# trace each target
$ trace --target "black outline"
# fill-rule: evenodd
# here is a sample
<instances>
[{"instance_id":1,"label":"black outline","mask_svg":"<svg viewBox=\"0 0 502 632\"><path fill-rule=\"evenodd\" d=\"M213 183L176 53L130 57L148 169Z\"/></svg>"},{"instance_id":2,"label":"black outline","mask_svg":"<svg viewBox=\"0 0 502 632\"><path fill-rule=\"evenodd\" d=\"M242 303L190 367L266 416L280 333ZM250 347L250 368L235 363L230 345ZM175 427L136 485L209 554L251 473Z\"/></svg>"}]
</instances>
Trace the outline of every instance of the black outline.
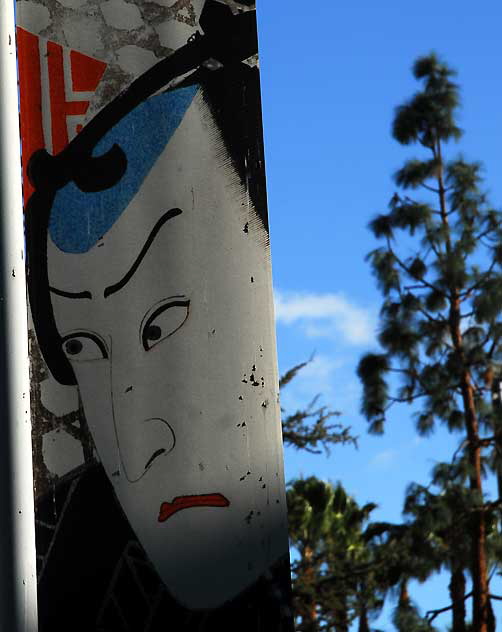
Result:
<instances>
[{"instance_id":1,"label":"black outline","mask_svg":"<svg viewBox=\"0 0 502 632\"><path fill-rule=\"evenodd\" d=\"M139 327L139 343L142 344L142 338L143 326L153 312L155 310L162 305L167 304L167 302L173 300L177 299L184 300L189 300L185 294L175 294L163 298L160 300L155 302L146 312L140 322Z\"/></svg>"},{"instance_id":2,"label":"black outline","mask_svg":"<svg viewBox=\"0 0 502 632\"><path fill-rule=\"evenodd\" d=\"M155 459L163 454L167 453L167 450L164 448L160 448L154 452L144 467L145 471L149 468Z\"/></svg>"},{"instance_id":3,"label":"black outline","mask_svg":"<svg viewBox=\"0 0 502 632\"><path fill-rule=\"evenodd\" d=\"M188 299L184 301L174 301L167 303L165 303L158 307L147 319L144 326L142 327L141 336L142 343L145 351L149 351L161 342L175 333L184 325L188 318L190 313L190 300ZM145 338L148 328L154 319L155 319L162 313L173 307L186 307L186 316L178 327L162 337L150 346L147 346L147 339Z\"/></svg>"},{"instance_id":4,"label":"black outline","mask_svg":"<svg viewBox=\"0 0 502 632\"><path fill-rule=\"evenodd\" d=\"M86 338L91 340L96 343L96 344L103 354L102 358L96 358L83 360L79 360L75 357L75 362L86 362L95 361L101 359L109 359L109 353L105 343L103 339L96 333L83 330L77 330L77 331L67 334L61 338L61 347L63 348L64 343L71 339L76 338Z\"/></svg>"},{"instance_id":5,"label":"black outline","mask_svg":"<svg viewBox=\"0 0 502 632\"><path fill-rule=\"evenodd\" d=\"M118 292L124 287L134 274L141 263L147 252L161 228L168 220L173 218L182 214L182 210L178 208L173 208L168 211L158 220L144 244L139 254L131 267L121 280L105 289L104 296L106 298L112 294Z\"/></svg>"},{"instance_id":6,"label":"black outline","mask_svg":"<svg viewBox=\"0 0 502 632\"><path fill-rule=\"evenodd\" d=\"M88 291L84 291L75 293L73 292L69 292L52 287L54 286L49 286L49 291L52 293L62 297L73 299L92 299L92 294Z\"/></svg>"},{"instance_id":7,"label":"black outline","mask_svg":"<svg viewBox=\"0 0 502 632\"><path fill-rule=\"evenodd\" d=\"M134 484L143 478L154 462L153 454L147 462L148 467L145 466L141 474L136 478L130 478L128 470L128 464L125 462L121 446L120 434L117 427L117 423L115 415L115 404L113 396L113 383L111 380L112 390L112 396L111 400L112 408L113 427L118 449L118 455L120 466L122 469L128 482ZM154 421L161 422L169 431L172 437L172 444L169 449L163 448L162 454L169 454L174 450L177 441L175 433L169 422L162 418L158 417L154 417L143 420L143 423L148 423ZM162 456L157 449L157 455L155 458Z\"/></svg>"}]
</instances>

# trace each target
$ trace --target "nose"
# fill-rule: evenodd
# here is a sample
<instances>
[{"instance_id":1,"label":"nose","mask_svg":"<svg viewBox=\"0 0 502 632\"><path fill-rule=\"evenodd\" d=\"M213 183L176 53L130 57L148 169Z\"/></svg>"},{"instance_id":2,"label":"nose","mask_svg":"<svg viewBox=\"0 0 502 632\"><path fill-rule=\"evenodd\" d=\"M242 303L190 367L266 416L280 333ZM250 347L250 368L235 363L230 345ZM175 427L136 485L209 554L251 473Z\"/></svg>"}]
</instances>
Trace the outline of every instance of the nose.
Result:
<instances>
[{"instance_id":1,"label":"nose","mask_svg":"<svg viewBox=\"0 0 502 632\"><path fill-rule=\"evenodd\" d=\"M176 440L173 428L163 414L165 410L162 394L152 382L153 374L152 367L145 363L145 358L136 348L125 344L111 344L111 374L113 421L119 460L119 475L131 483L139 482L152 468L157 468L175 446Z\"/></svg>"},{"instance_id":2,"label":"nose","mask_svg":"<svg viewBox=\"0 0 502 632\"><path fill-rule=\"evenodd\" d=\"M122 472L130 483L138 482L152 467L158 466L163 458L174 449L176 441L173 429L166 420L158 417L153 417L134 423L126 428L117 428L118 445Z\"/></svg>"}]
</instances>

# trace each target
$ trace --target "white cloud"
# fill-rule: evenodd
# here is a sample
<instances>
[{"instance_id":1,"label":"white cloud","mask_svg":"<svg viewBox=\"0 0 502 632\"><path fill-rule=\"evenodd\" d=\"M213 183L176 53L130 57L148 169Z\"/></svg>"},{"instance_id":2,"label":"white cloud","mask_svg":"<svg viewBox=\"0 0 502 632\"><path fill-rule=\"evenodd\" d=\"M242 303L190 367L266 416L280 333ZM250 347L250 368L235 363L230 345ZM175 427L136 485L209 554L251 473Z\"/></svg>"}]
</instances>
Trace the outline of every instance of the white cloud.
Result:
<instances>
[{"instance_id":1,"label":"white cloud","mask_svg":"<svg viewBox=\"0 0 502 632\"><path fill-rule=\"evenodd\" d=\"M392 466L397 459L398 455L398 451L394 449L388 449L378 453L370 460L369 464L370 468L387 469Z\"/></svg>"},{"instance_id":2,"label":"white cloud","mask_svg":"<svg viewBox=\"0 0 502 632\"><path fill-rule=\"evenodd\" d=\"M288 413L300 409L304 409L316 395L319 395L318 406L325 405L330 409L341 411L347 425L351 425L358 414L360 394L360 384L353 374L352 362L350 356L344 354L337 357L316 354L312 359L281 392L281 404Z\"/></svg>"},{"instance_id":3,"label":"white cloud","mask_svg":"<svg viewBox=\"0 0 502 632\"><path fill-rule=\"evenodd\" d=\"M301 376L305 379L317 381L322 380L331 379L335 371L343 367L345 363L344 359L340 358L336 360L330 357L322 355L315 355L312 359L301 371Z\"/></svg>"},{"instance_id":4,"label":"white cloud","mask_svg":"<svg viewBox=\"0 0 502 632\"><path fill-rule=\"evenodd\" d=\"M318 294L299 292L298 293L275 291L275 309L277 322L287 325L298 323L304 328L305 335L311 338L329 338L356 346L374 343L375 316L372 311L358 306L352 303L341 294L330 293Z\"/></svg>"},{"instance_id":5,"label":"white cloud","mask_svg":"<svg viewBox=\"0 0 502 632\"><path fill-rule=\"evenodd\" d=\"M289 410L304 407L314 397L318 394L322 394L322 400L331 404L335 398L336 390L335 386L339 372L345 368L346 363L344 358L333 359L332 357L316 354L288 385L281 393L281 403Z\"/></svg>"}]
</instances>

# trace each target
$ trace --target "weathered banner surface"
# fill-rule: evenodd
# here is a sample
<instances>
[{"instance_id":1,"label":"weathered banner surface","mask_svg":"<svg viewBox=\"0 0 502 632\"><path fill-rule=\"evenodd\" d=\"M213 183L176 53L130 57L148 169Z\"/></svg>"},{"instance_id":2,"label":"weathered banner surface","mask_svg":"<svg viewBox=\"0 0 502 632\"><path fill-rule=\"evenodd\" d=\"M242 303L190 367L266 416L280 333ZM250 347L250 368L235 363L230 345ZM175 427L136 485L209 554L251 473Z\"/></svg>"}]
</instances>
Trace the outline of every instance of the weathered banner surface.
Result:
<instances>
[{"instance_id":1,"label":"weathered banner surface","mask_svg":"<svg viewBox=\"0 0 502 632\"><path fill-rule=\"evenodd\" d=\"M30 308L33 326L30 338L40 632L279 631L293 630L289 603L289 568L261 120L255 10L251 2L107 0L20 0L17 4L23 167Z\"/></svg>"}]
</instances>

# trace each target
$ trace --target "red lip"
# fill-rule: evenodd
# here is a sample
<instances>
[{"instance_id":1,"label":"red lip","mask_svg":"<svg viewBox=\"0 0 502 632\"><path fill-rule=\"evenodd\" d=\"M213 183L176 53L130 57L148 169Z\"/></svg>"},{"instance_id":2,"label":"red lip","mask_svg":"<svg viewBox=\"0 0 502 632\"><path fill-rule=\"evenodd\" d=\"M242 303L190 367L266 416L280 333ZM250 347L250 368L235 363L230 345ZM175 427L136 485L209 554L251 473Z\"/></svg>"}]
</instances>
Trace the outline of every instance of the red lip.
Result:
<instances>
[{"instance_id":1,"label":"red lip","mask_svg":"<svg viewBox=\"0 0 502 632\"><path fill-rule=\"evenodd\" d=\"M219 493L214 493L212 494L190 495L175 497L172 502L162 502L160 509L158 519L159 522L164 522L179 511L193 507L227 507L231 504L226 497Z\"/></svg>"}]
</instances>

